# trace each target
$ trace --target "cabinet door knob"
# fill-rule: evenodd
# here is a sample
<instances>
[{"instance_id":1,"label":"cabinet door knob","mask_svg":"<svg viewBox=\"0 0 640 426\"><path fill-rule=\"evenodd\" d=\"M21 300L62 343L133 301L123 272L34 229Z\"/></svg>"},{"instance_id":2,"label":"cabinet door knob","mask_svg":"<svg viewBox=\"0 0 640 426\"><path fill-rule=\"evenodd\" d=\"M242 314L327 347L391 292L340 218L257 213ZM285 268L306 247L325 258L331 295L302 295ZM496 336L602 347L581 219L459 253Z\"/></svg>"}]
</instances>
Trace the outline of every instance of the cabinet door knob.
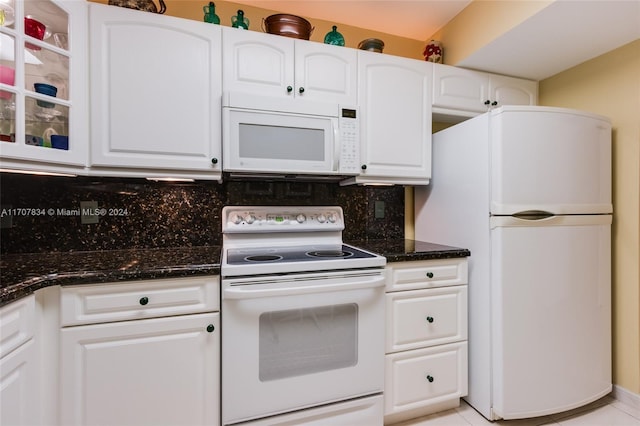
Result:
<instances>
[{"instance_id":1,"label":"cabinet door knob","mask_svg":"<svg viewBox=\"0 0 640 426\"><path fill-rule=\"evenodd\" d=\"M430 316L427 316L426 318L427 322L432 323L434 322L434 318Z\"/></svg>"},{"instance_id":2,"label":"cabinet door knob","mask_svg":"<svg viewBox=\"0 0 640 426\"><path fill-rule=\"evenodd\" d=\"M490 103L490 100L487 100L483 103L486 105L490 105L491 101Z\"/></svg>"},{"instance_id":3,"label":"cabinet door knob","mask_svg":"<svg viewBox=\"0 0 640 426\"><path fill-rule=\"evenodd\" d=\"M149 301L148 297L141 297L139 301L140 305L147 305Z\"/></svg>"},{"instance_id":4,"label":"cabinet door knob","mask_svg":"<svg viewBox=\"0 0 640 426\"><path fill-rule=\"evenodd\" d=\"M496 101L494 101L490 104L493 106L497 106L498 102Z\"/></svg>"},{"instance_id":5,"label":"cabinet door knob","mask_svg":"<svg viewBox=\"0 0 640 426\"><path fill-rule=\"evenodd\" d=\"M300 87L299 89L299 93L301 94L304 93L305 90L304 87Z\"/></svg>"},{"instance_id":6,"label":"cabinet door knob","mask_svg":"<svg viewBox=\"0 0 640 426\"><path fill-rule=\"evenodd\" d=\"M428 278L433 278L434 276L435 275L431 272L427 272L426 275Z\"/></svg>"},{"instance_id":7,"label":"cabinet door knob","mask_svg":"<svg viewBox=\"0 0 640 426\"><path fill-rule=\"evenodd\" d=\"M291 86L287 86L286 90L287 90L288 93L291 93L293 91L293 87Z\"/></svg>"},{"instance_id":8,"label":"cabinet door knob","mask_svg":"<svg viewBox=\"0 0 640 426\"><path fill-rule=\"evenodd\" d=\"M216 158L212 158L211 162L213 163L211 164L215 164L214 165L218 163L218 159Z\"/></svg>"},{"instance_id":9,"label":"cabinet door knob","mask_svg":"<svg viewBox=\"0 0 640 426\"><path fill-rule=\"evenodd\" d=\"M430 375L427 375L426 378L431 384L434 381L434 377Z\"/></svg>"},{"instance_id":10,"label":"cabinet door knob","mask_svg":"<svg viewBox=\"0 0 640 426\"><path fill-rule=\"evenodd\" d=\"M362 164L364 165L361 165L361 169L364 170L368 169L367 168L366 164Z\"/></svg>"},{"instance_id":11,"label":"cabinet door knob","mask_svg":"<svg viewBox=\"0 0 640 426\"><path fill-rule=\"evenodd\" d=\"M209 324L206 329L209 333L213 332L215 329L214 325L213 324Z\"/></svg>"}]
</instances>

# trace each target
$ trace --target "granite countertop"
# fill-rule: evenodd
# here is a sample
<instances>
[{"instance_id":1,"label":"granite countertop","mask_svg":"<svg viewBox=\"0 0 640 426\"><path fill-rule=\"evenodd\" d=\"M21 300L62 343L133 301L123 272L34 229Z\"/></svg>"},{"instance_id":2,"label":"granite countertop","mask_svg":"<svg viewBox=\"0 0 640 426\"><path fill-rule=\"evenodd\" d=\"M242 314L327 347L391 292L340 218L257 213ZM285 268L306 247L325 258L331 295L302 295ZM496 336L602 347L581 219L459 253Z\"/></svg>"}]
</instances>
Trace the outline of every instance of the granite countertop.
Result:
<instances>
[{"instance_id":1,"label":"granite countertop","mask_svg":"<svg viewBox=\"0 0 640 426\"><path fill-rule=\"evenodd\" d=\"M3 255L0 261L0 306L28 295L41 288L53 285L66 285L149 279L193 276L198 275L218 275L220 271L220 246L184 248L112 250L104 251L38 253Z\"/></svg>"},{"instance_id":2,"label":"granite countertop","mask_svg":"<svg viewBox=\"0 0 640 426\"><path fill-rule=\"evenodd\" d=\"M367 240L347 241L346 243L365 250L385 256L388 262L397 262L439 259L468 257L472 253L467 249L408 239L382 239L380 240Z\"/></svg>"},{"instance_id":3,"label":"granite countertop","mask_svg":"<svg viewBox=\"0 0 640 426\"><path fill-rule=\"evenodd\" d=\"M76 252L31 253L3 255L0 261L0 306L28 295L41 288L53 285L68 285L193 276L198 275L220 275L221 247L217 246L200 247L157 249L140 249ZM470 255L469 250L460 248L406 239L386 240L369 240L347 241L345 243L385 256L391 262L466 257Z\"/></svg>"}]
</instances>

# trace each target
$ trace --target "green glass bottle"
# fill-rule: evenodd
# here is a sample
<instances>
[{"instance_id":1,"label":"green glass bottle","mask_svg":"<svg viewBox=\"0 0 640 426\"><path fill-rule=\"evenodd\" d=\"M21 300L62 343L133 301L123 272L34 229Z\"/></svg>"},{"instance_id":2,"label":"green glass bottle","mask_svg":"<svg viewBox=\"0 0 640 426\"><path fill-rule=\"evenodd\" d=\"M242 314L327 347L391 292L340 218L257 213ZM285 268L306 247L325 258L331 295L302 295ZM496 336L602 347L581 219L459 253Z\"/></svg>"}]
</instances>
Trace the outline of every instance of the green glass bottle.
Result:
<instances>
[{"instance_id":1,"label":"green glass bottle","mask_svg":"<svg viewBox=\"0 0 640 426\"><path fill-rule=\"evenodd\" d=\"M236 15L231 18L232 23L232 27L237 28L244 29L248 29L249 27L249 22L248 18L245 17L244 14L243 10L238 10Z\"/></svg>"},{"instance_id":2,"label":"green glass bottle","mask_svg":"<svg viewBox=\"0 0 640 426\"><path fill-rule=\"evenodd\" d=\"M204 22L216 24L220 24L220 19L216 13L215 12L215 6L214 2L209 2L208 6L204 6L203 8L204 12Z\"/></svg>"},{"instance_id":3,"label":"green glass bottle","mask_svg":"<svg viewBox=\"0 0 640 426\"><path fill-rule=\"evenodd\" d=\"M343 36L341 33L337 32L337 26L334 25L331 31L327 33L324 39L324 43L327 44L335 45L339 46L343 46L345 45L345 41Z\"/></svg>"}]
</instances>

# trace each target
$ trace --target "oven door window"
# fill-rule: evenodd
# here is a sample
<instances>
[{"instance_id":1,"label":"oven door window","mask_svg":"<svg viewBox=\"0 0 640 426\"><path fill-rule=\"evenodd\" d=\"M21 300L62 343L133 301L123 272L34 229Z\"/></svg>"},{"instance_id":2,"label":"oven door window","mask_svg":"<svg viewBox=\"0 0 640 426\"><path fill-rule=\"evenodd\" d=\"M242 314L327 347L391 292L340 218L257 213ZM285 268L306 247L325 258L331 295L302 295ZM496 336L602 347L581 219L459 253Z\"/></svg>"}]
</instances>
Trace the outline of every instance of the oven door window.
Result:
<instances>
[{"instance_id":1,"label":"oven door window","mask_svg":"<svg viewBox=\"0 0 640 426\"><path fill-rule=\"evenodd\" d=\"M358 361L358 343L357 339L358 317L358 304L344 304L264 313L259 317L259 378L262 382L344 368L356 365Z\"/></svg>"}]
</instances>

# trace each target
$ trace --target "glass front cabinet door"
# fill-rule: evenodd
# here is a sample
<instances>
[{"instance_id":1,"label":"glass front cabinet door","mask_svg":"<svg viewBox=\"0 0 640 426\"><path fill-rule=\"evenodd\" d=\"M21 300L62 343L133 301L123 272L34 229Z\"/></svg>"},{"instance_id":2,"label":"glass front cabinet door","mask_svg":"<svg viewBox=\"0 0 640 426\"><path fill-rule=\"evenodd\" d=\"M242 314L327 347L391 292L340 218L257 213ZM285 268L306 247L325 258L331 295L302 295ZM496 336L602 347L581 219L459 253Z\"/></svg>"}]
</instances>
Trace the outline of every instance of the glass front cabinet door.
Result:
<instances>
[{"instance_id":1,"label":"glass front cabinet door","mask_svg":"<svg viewBox=\"0 0 640 426\"><path fill-rule=\"evenodd\" d=\"M0 169L9 170L79 174L84 172L88 158L88 99L86 53L87 45L87 7L85 1L63 0L0 0Z\"/></svg>"}]
</instances>

